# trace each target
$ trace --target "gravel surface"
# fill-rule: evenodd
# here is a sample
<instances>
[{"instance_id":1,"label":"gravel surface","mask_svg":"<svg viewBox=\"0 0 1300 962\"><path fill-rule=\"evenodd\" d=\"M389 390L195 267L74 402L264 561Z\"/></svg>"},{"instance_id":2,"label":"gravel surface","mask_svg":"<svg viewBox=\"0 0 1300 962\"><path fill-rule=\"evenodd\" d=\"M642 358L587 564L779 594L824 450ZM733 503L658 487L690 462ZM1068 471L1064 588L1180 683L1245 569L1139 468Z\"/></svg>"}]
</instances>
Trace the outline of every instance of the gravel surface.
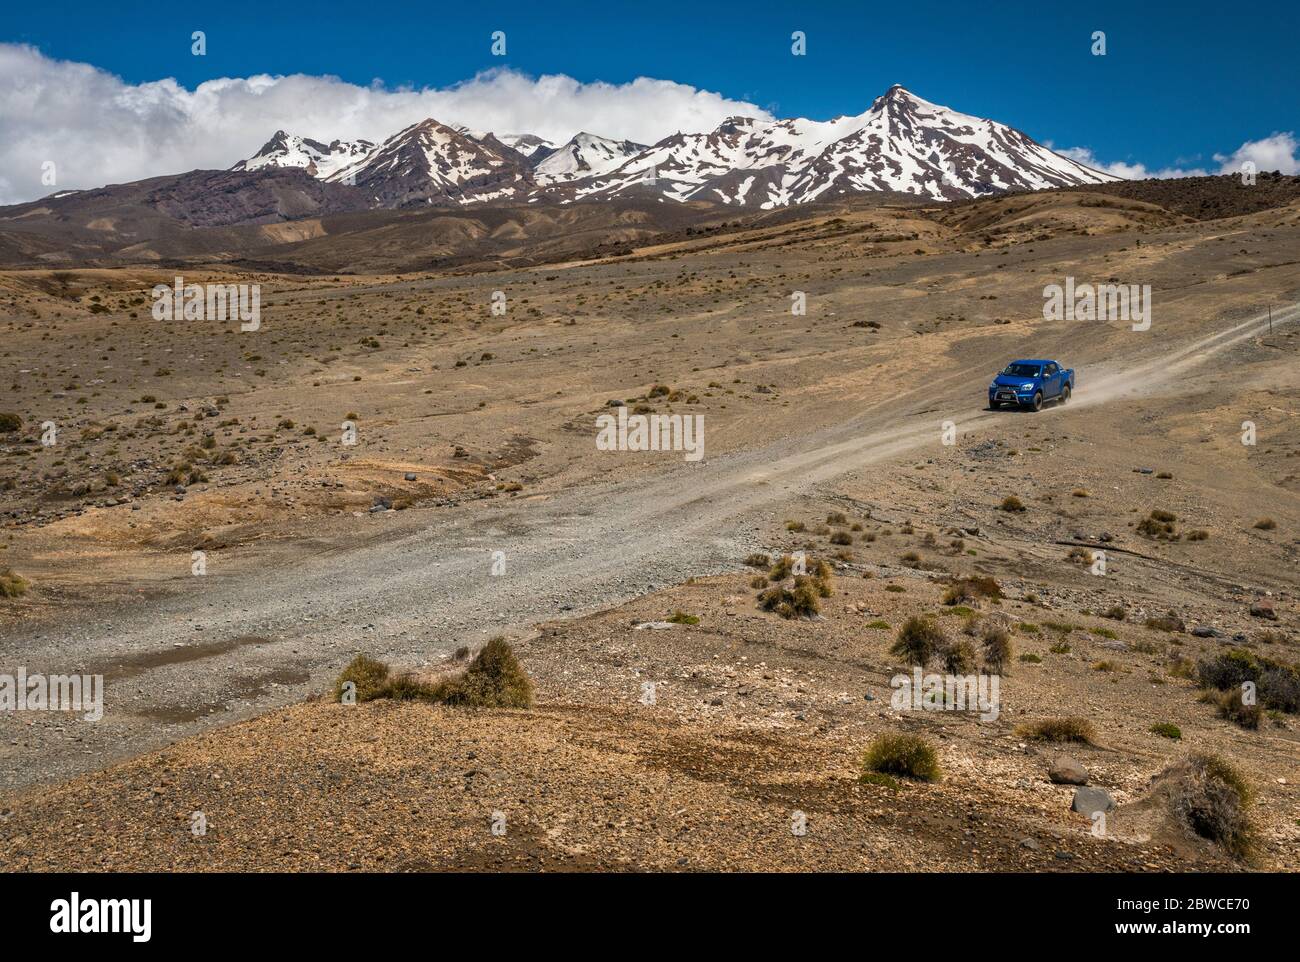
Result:
<instances>
[{"instance_id":1,"label":"gravel surface","mask_svg":"<svg viewBox=\"0 0 1300 962\"><path fill-rule=\"evenodd\" d=\"M105 719L91 726L55 713L21 712L0 717L0 790L56 780L318 692L352 655L360 650L417 664L502 632L522 634L538 621L597 610L700 574L729 570L759 543L786 504L866 467L935 442L941 416L936 402L923 410L891 411L884 431L878 409L832 428L691 464L675 461L659 471L616 483L590 485L522 499L482 501L455 509L392 513L358 519L360 525L390 525L388 536L349 550L320 552L307 545L273 569L187 580L186 589L93 615L73 625L58 621L0 642L5 661L36 671L103 673L106 687ZM1046 423L1076 408L1159 390L1163 384L1259 332L1257 317L1164 355L1079 373L1083 387L1069 409L1051 408L1036 416ZM942 410L975 436L1005 416L971 408L969 385L936 382L936 396L951 400ZM1300 318L1295 307L1273 314L1275 328ZM506 574L491 575L494 551L505 552Z\"/></svg>"}]
</instances>

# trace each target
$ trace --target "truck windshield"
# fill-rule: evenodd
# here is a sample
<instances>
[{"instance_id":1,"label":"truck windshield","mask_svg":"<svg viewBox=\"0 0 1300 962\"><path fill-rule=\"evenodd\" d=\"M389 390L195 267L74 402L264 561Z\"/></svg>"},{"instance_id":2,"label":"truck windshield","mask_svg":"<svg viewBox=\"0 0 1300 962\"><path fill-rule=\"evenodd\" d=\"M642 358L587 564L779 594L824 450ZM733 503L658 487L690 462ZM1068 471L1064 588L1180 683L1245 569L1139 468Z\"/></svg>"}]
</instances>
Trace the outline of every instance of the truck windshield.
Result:
<instances>
[{"instance_id":1,"label":"truck windshield","mask_svg":"<svg viewBox=\"0 0 1300 962\"><path fill-rule=\"evenodd\" d=\"M1017 377L1037 377L1041 368L1037 365L1018 363L1014 363L1007 366L1002 375Z\"/></svg>"}]
</instances>

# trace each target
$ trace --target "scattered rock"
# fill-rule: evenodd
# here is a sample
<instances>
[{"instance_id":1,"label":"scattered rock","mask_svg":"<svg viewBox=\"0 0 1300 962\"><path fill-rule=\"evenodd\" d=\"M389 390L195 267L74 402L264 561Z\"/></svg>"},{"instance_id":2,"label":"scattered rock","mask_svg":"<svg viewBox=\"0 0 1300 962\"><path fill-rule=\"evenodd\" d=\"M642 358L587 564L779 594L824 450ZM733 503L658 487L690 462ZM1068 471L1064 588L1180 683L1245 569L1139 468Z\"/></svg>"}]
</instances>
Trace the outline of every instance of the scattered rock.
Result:
<instances>
[{"instance_id":1,"label":"scattered rock","mask_svg":"<svg viewBox=\"0 0 1300 962\"><path fill-rule=\"evenodd\" d=\"M1082 786L1087 784L1089 778L1088 773L1082 764L1070 756L1059 756L1049 768L1048 776L1051 783Z\"/></svg>"},{"instance_id":2,"label":"scattered rock","mask_svg":"<svg viewBox=\"0 0 1300 962\"><path fill-rule=\"evenodd\" d=\"M1258 599L1249 607L1249 614L1252 616L1269 620L1277 620L1277 615L1271 602L1264 599Z\"/></svg>"},{"instance_id":3,"label":"scattered rock","mask_svg":"<svg viewBox=\"0 0 1300 962\"><path fill-rule=\"evenodd\" d=\"M1072 811L1083 814L1091 818L1096 812L1108 812L1116 808L1116 802L1110 794L1102 789L1094 787L1081 787L1076 790L1071 807Z\"/></svg>"}]
</instances>

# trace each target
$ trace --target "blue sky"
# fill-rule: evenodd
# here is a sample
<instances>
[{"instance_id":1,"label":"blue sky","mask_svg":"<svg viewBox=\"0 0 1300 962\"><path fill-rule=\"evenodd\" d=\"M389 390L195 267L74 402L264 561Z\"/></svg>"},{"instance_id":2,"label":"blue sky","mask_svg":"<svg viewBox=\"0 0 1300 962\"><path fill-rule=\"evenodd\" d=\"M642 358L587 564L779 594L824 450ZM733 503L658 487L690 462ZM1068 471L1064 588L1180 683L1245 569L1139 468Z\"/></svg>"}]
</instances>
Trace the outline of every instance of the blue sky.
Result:
<instances>
[{"instance_id":1,"label":"blue sky","mask_svg":"<svg viewBox=\"0 0 1300 962\"><path fill-rule=\"evenodd\" d=\"M534 76L560 72L583 82L625 83L639 76L667 79L759 105L777 115L822 118L860 111L895 81L932 101L1011 124L1058 148L1087 147L1103 162L1142 162L1149 168L1213 166L1213 156L1279 131L1300 131L1300 87L1295 46L1300 30L1300 3L1272 6L1195 2L1151 4L1098 2L1051 10L1052 4L922 2L877 4L676 2L671 0L541 3L339 3L283 4L237 0L199 6L62 0L58 5L10 4L0 25L0 42L31 44L46 57L92 64L133 84L173 77L189 90L212 78L273 74L333 75L360 85L445 87L502 65ZM807 56L790 55L790 33L797 29L807 34ZM508 56L490 56L490 33L506 31ZM207 33L207 56L190 56L190 31ZM1106 31L1107 55L1090 53L1092 31Z\"/></svg>"}]
</instances>

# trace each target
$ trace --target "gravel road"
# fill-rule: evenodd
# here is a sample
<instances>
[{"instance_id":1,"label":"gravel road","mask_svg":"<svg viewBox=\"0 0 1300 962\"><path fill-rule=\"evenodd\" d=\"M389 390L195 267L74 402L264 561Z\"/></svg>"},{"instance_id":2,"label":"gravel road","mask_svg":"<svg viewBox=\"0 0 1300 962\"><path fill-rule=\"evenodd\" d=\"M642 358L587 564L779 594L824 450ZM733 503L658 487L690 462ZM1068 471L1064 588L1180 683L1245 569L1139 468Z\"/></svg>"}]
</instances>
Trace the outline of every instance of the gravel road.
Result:
<instances>
[{"instance_id":1,"label":"gravel road","mask_svg":"<svg viewBox=\"0 0 1300 962\"><path fill-rule=\"evenodd\" d=\"M60 779L319 692L354 652L365 651L412 667L496 634L527 631L533 623L604 608L691 576L736 569L790 501L824 489L828 483L866 467L940 442L941 421L954 419L963 435L977 436L1010 414L983 411L970 400L982 396L984 385L948 376L908 398L858 413L835 428L689 464L678 454L660 454L661 464L632 480L566 489L548 495L370 516L360 524L389 526L385 537L346 551L303 550L273 567L186 580L186 588L125 608L93 609L76 624L54 622L0 641L0 669L105 675L105 718L92 724L65 713L24 711L0 714L0 791ZM1079 370L1076 404L1106 403L1133 391L1154 392L1210 357L1260 332L1261 316L1151 359ZM1295 306L1273 314L1274 327L1300 319ZM493 575L493 552L505 552L505 573ZM1062 418L1070 408L1052 407L1037 417Z\"/></svg>"}]
</instances>

